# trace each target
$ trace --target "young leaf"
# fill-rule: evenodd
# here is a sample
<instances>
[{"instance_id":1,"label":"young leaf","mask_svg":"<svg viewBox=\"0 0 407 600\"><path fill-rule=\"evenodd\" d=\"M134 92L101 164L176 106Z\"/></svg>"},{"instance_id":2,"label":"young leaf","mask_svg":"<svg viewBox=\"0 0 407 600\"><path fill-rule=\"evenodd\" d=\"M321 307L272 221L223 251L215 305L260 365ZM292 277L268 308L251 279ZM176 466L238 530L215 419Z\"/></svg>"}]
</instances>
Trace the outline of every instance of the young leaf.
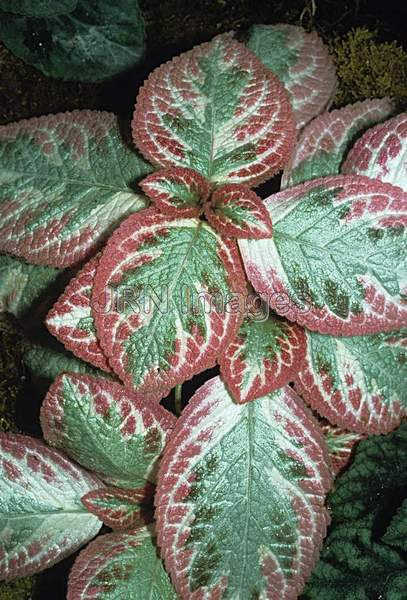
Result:
<instances>
[{"instance_id":1,"label":"young leaf","mask_svg":"<svg viewBox=\"0 0 407 600\"><path fill-rule=\"evenodd\" d=\"M308 33L302 28L287 24L255 25L250 30L247 45L259 58L280 80L288 91L291 98L294 114L298 128L302 127L309 121L328 107L334 97L337 82L335 72L335 67L327 48L315 32Z\"/></svg>"},{"instance_id":2,"label":"young leaf","mask_svg":"<svg viewBox=\"0 0 407 600\"><path fill-rule=\"evenodd\" d=\"M407 322L407 307L405 303L406 281L404 227L407 209L407 195L400 188L364 177L342 175L312 181L267 198L265 204L273 219L273 238L265 240L238 240L246 272L253 286L276 312L310 329L335 335L359 335L397 329Z\"/></svg>"},{"instance_id":3,"label":"young leaf","mask_svg":"<svg viewBox=\"0 0 407 600\"><path fill-rule=\"evenodd\" d=\"M296 382L299 391L305 400L316 410L334 424L353 431L372 434L385 433L395 428L403 416L407 416L407 392L405 384L407 380L407 329L399 331L366 336L346 337L335 337L307 331L306 360Z\"/></svg>"},{"instance_id":4,"label":"young leaf","mask_svg":"<svg viewBox=\"0 0 407 600\"><path fill-rule=\"evenodd\" d=\"M91 313L91 295L99 259L99 254L89 261L69 284L60 298L48 314L45 321L47 327L51 334L64 344L66 348L78 357L107 372L111 371L106 358L103 353L97 338L93 317Z\"/></svg>"},{"instance_id":5,"label":"young leaf","mask_svg":"<svg viewBox=\"0 0 407 600\"><path fill-rule=\"evenodd\" d=\"M389 117L395 110L395 103L388 98L374 100L368 100L350 105L344 108L323 114L313 120L303 131L288 165L284 170L281 182L281 188L287 188L318 177L340 174L341 165L353 140L367 128Z\"/></svg>"},{"instance_id":6,"label":"young leaf","mask_svg":"<svg viewBox=\"0 0 407 600\"><path fill-rule=\"evenodd\" d=\"M299 594L316 558L325 533L328 518L324 505L324 496L331 483L325 441L314 420L305 408L300 398L287 386L259 400L243 405L234 404L219 377L206 383L194 396L178 421L164 455L160 470L156 501L158 540L167 568L182 599L229 597L244 600L251 598L269 598L275 600L293 600Z\"/></svg>"},{"instance_id":7,"label":"young leaf","mask_svg":"<svg viewBox=\"0 0 407 600\"><path fill-rule=\"evenodd\" d=\"M60 275L61 271L55 268L35 265L29 265L22 261L6 255L0 255L0 311L12 313L16 318L21 318L31 312L33 308L41 299L43 295L55 282Z\"/></svg>"},{"instance_id":8,"label":"young leaf","mask_svg":"<svg viewBox=\"0 0 407 600\"><path fill-rule=\"evenodd\" d=\"M116 598L126 600L176 600L177 596L172 588L170 580L159 558L150 533L146 527L142 527L131 533L113 533L101 536L89 544L86 549L81 552L74 565L69 577L67 600L106 600Z\"/></svg>"},{"instance_id":9,"label":"young leaf","mask_svg":"<svg viewBox=\"0 0 407 600\"><path fill-rule=\"evenodd\" d=\"M213 194L210 202L205 204L205 214L210 224L223 235L240 238L253 238L258 239L271 237L272 233L272 225L270 217L263 203L263 200L246 186L241 184L228 184L218 188Z\"/></svg>"},{"instance_id":10,"label":"young leaf","mask_svg":"<svg viewBox=\"0 0 407 600\"><path fill-rule=\"evenodd\" d=\"M0 21L0 38L14 54L43 72L46 76L70 80L89 82L96 82L108 79L136 65L142 56L144 48L144 25L137 0L99 0L90 2L89 0L76 0L72 13L64 10L55 11L55 6L61 4L60 0L39 0L45 11L46 5L52 6L50 14L43 14L41 20L33 21L31 16L2 13ZM39 3L32 0L30 4L37 6ZM67 0L63 0L63 7L67 7ZM8 0L13 4L15 0Z\"/></svg>"},{"instance_id":11,"label":"young leaf","mask_svg":"<svg viewBox=\"0 0 407 600\"><path fill-rule=\"evenodd\" d=\"M245 294L244 277L237 248L232 241L224 240L204 222L196 219L175 219L159 213L153 208L128 218L109 241L100 261L96 276L92 299L92 309L101 346L112 367L126 385L140 391L164 396L175 385L214 365L217 357L236 333L242 318L239 299Z\"/></svg>"},{"instance_id":12,"label":"young leaf","mask_svg":"<svg viewBox=\"0 0 407 600\"><path fill-rule=\"evenodd\" d=\"M208 182L197 172L191 169L179 167L173 167L155 172L140 182L140 185L146 195L152 199L157 209L164 213L172 216L195 217L199 216L201 211L201 205L209 196L210 191Z\"/></svg>"},{"instance_id":13,"label":"young leaf","mask_svg":"<svg viewBox=\"0 0 407 600\"><path fill-rule=\"evenodd\" d=\"M76 7L78 0L0 0L0 9L5 12L10 12L31 17L37 18L54 16L72 12Z\"/></svg>"},{"instance_id":14,"label":"young leaf","mask_svg":"<svg viewBox=\"0 0 407 600\"><path fill-rule=\"evenodd\" d=\"M261 320L247 318L241 326L238 334L218 360L223 378L236 401L242 403L261 397L292 381L299 372L305 357L306 347L306 338L304 330L296 324L290 323L274 315L266 316Z\"/></svg>"},{"instance_id":15,"label":"young leaf","mask_svg":"<svg viewBox=\"0 0 407 600\"><path fill-rule=\"evenodd\" d=\"M112 114L94 111L76 111L21 121L10 125L0 126L0 250L25 258L28 262L60 267L72 265L91 255L126 216L146 206L146 198L133 190L134 181L150 172L150 168L123 139L117 117Z\"/></svg>"},{"instance_id":16,"label":"young leaf","mask_svg":"<svg viewBox=\"0 0 407 600\"><path fill-rule=\"evenodd\" d=\"M348 463L355 445L366 436L362 434L348 431L327 423L321 426L322 431L324 432L330 455L332 467L332 471L335 477L341 472Z\"/></svg>"},{"instance_id":17,"label":"young leaf","mask_svg":"<svg viewBox=\"0 0 407 600\"><path fill-rule=\"evenodd\" d=\"M213 183L220 184L233 182L254 185L266 180L283 167L290 154L294 141L294 125L290 104L283 86L244 45L237 42L228 34L215 37L211 42L198 46L156 69L150 76L139 93L133 120L133 133L136 144L145 156L157 167L170 167L177 165L194 169Z\"/></svg>"},{"instance_id":18,"label":"young leaf","mask_svg":"<svg viewBox=\"0 0 407 600\"><path fill-rule=\"evenodd\" d=\"M405 466L407 451L407 423L387 436L370 437L359 443L352 466L336 480L335 491L329 496L332 518L332 524L318 563L305 590L304 600L351 600L373 598L391 600L404 600L407 581L407 559L401 550L386 543L387 526L393 509L397 507L397 499L404 498L407 485L407 472Z\"/></svg>"},{"instance_id":19,"label":"young leaf","mask_svg":"<svg viewBox=\"0 0 407 600\"><path fill-rule=\"evenodd\" d=\"M151 500L153 489L152 485L149 490L145 488L138 490L125 490L114 487L92 490L82 497L82 502L87 509L101 519L105 525L115 530L127 530L132 529L141 524L145 521L144 517L148 518L147 512L142 511L142 505ZM151 521L151 517L147 520Z\"/></svg>"},{"instance_id":20,"label":"young leaf","mask_svg":"<svg viewBox=\"0 0 407 600\"><path fill-rule=\"evenodd\" d=\"M86 375L68 373L59 376L49 390L41 408L41 422L45 439L52 445L63 450L76 461L90 470L97 472L101 478L111 485L123 488L142 488L148 481L155 482L157 461L165 445L170 432L175 422L175 417L156 403L149 404L119 384L108 380Z\"/></svg>"},{"instance_id":21,"label":"young leaf","mask_svg":"<svg viewBox=\"0 0 407 600\"><path fill-rule=\"evenodd\" d=\"M48 567L70 554L97 534L102 524L100 520L88 512L81 503L81 497L92 489L102 485L100 481L70 461L61 453L48 447L40 441L26 436L0 433L0 536L1 540L0 553L0 579L5 580L32 574Z\"/></svg>"},{"instance_id":22,"label":"young leaf","mask_svg":"<svg viewBox=\"0 0 407 600\"><path fill-rule=\"evenodd\" d=\"M407 111L379 125L368 130L356 143L348 155L341 171L346 174L356 174L363 175L399 186L407 193Z\"/></svg>"}]
</instances>

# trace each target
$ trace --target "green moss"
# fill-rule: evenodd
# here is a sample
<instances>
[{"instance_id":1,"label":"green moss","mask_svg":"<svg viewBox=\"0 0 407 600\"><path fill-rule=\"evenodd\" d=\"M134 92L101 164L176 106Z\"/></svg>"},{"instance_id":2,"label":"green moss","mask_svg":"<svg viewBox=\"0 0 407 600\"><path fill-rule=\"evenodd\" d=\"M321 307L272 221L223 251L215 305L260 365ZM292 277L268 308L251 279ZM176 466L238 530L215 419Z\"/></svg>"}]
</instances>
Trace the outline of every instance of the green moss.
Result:
<instances>
[{"instance_id":1,"label":"green moss","mask_svg":"<svg viewBox=\"0 0 407 600\"><path fill-rule=\"evenodd\" d=\"M407 102L407 54L396 41L380 43L376 40L378 33L364 27L353 29L341 38L336 38L331 44L331 51L336 64L339 85L335 100L335 106L341 106L368 98L376 98L391 96L403 104Z\"/></svg>"},{"instance_id":2,"label":"green moss","mask_svg":"<svg viewBox=\"0 0 407 600\"><path fill-rule=\"evenodd\" d=\"M32 577L25 577L20 579L13 581L5 583L5 582L0 583L0 600L27 600L32 597L32 593L34 580Z\"/></svg>"}]
</instances>

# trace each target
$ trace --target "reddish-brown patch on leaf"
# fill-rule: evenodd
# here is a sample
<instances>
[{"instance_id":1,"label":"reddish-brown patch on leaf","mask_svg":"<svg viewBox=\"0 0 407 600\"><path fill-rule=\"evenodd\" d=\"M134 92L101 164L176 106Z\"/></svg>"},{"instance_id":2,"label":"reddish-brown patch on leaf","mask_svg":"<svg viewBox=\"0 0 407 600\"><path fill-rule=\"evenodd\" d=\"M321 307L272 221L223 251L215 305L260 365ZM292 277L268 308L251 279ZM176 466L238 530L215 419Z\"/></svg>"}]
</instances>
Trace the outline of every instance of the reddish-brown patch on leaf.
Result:
<instances>
[{"instance_id":1,"label":"reddish-brown patch on leaf","mask_svg":"<svg viewBox=\"0 0 407 600\"><path fill-rule=\"evenodd\" d=\"M152 521L152 510L147 506L151 501L154 489L153 485L148 485L142 489L127 490L114 487L93 490L84 495L81 500L88 510L100 518L106 525L114 530L129 530Z\"/></svg>"}]
</instances>

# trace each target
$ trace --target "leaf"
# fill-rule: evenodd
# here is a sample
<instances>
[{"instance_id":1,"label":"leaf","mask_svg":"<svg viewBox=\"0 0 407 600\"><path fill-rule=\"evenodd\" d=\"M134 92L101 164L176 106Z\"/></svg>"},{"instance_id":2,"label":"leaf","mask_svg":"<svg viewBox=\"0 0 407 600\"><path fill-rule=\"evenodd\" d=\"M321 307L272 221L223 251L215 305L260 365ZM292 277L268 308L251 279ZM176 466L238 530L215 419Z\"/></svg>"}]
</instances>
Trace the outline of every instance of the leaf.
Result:
<instances>
[{"instance_id":1,"label":"leaf","mask_svg":"<svg viewBox=\"0 0 407 600\"><path fill-rule=\"evenodd\" d=\"M60 267L72 265L89 256L103 243L117 225L128 215L146 206L146 199L134 191L134 181L150 171L150 167L130 148L122 137L118 120L113 114L95 111L75 111L45 117L35 118L0 127L0 250L25 258L28 262Z\"/></svg>"},{"instance_id":2,"label":"leaf","mask_svg":"<svg viewBox=\"0 0 407 600\"><path fill-rule=\"evenodd\" d=\"M336 476L343 470L348 463L355 446L358 442L366 436L362 434L348 431L337 427L328 423L321 424L321 428L324 433L329 450L331 460L333 476Z\"/></svg>"},{"instance_id":3,"label":"leaf","mask_svg":"<svg viewBox=\"0 0 407 600\"><path fill-rule=\"evenodd\" d=\"M272 233L272 225L270 217L265 207L261 198L246 186L241 184L228 184L218 188L212 195L211 202L206 203L205 208L205 214L210 224L220 233L227 236L241 238L253 238L258 239L271 237Z\"/></svg>"},{"instance_id":4,"label":"leaf","mask_svg":"<svg viewBox=\"0 0 407 600\"><path fill-rule=\"evenodd\" d=\"M106 600L115 598L129 600L176 600L176 596L169 579L158 556L150 534L144 526L132 533L113 533L101 536L89 544L86 549L81 552L74 565L69 577L67 600Z\"/></svg>"},{"instance_id":5,"label":"leaf","mask_svg":"<svg viewBox=\"0 0 407 600\"><path fill-rule=\"evenodd\" d=\"M52 267L48 267L29 265L22 261L9 256L0 255L0 311L12 313L16 318L21 318L30 314L39 301L40 302L43 296L56 281L60 275L61 271Z\"/></svg>"},{"instance_id":6,"label":"leaf","mask_svg":"<svg viewBox=\"0 0 407 600\"><path fill-rule=\"evenodd\" d=\"M319 114L329 106L335 94L337 82L334 63L327 48L315 32L308 33L302 28L287 24L255 25L250 29L248 38L247 45L259 58L282 82L290 95L297 127L302 128L306 123Z\"/></svg>"},{"instance_id":7,"label":"leaf","mask_svg":"<svg viewBox=\"0 0 407 600\"><path fill-rule=\"evenodd\" d=\"M220 185L224 183L245 183L252 186L266 180L283 167L291 151L294 140L294 125L290 105L283 86L244 45L234 41L228 33L214 38L211 42L200 45L156 69L148 78L138 95L133 122L133 136L138 147L147 159L157 167L171 167L176 165L196 170L211 182Z\"/></svg>"},{"instance_id":8,"label":"leaf","mask_svg":"<svg viewBox=\"0 0 407 600\"><path fill-rule=\"evenodd\" d=\"M161 463L156 500L158 541L166 565L177 591L182 599L194 600L198 598L232 598L239 600L264 597L273 600L294 600L300 592L318 554L328 519L324 504L324 496L330 485L326 445L316 423L292 389L287 386L257 401L243 405L235 405L218 377L206 383L194 396L178 421Z\"/></svg>"},{"instance_id":9,"label":"leaf","mask_svg":"<svg viewBox=\"0 0 407 600\"><path fill-rule=\"evenodd\" d=\"M385 543L401 549L405 552L407 551L407 500L404 500L397 512L391 521L389 526L386 531L385 535L382 538Z\"/></svg>"},{"instance_id":10,"label":"leaf","mask_svg":"<svg viewBox=\"0 0 407 600\"><path fill-rule=\"evenodd\" d=\"M397 329L407 323L407 307L404 296L406 292L406 262L404 230L407 208L407 194L394 186L358 176L337 176L312 181L270 197L264 202L273 220L273 238L265 240L238 240L247 275L253 286L277 313L310 329L334 335L359 335Z\"/></svg>"},{"instance_id":11,"label":"leaf","mask_svg":"<svg viewBox=\"0 0 407 600\"><path fill-rule=\"evenodd\" d=\"M307 331L307 350L305 362L296 382L299 392L310 405L333 424L356 432L373 434L386 433L399 425L402 417L407 415L407 392L405 384L407 377L407 330L366 336L344 337L339 338Z\"/></svg>"},{"instance_id":12,"label":"leaf","mask_svg":"<svg viewBox=\"0 0 407 600\"><path fill-rule=\"evenodd\" d=\"M143 505L151 499L153 485L148 489L144 488L140 490L125 490L113 487L93 490L84 495L81 500L85 507L103 521L104 524L115 530L129 530L141 525L146 518L151 521Z\"/></svg>"},{"instance_id":13,"label":"leaf","mask_svg":"<svg viewBox=\"0 0 407 600\"><path fill-rule=\"evenodd\" d=\"M404 498L407 484L405 461L407 450L407 423L387 436L371 437L359 443L352 466L336 480L335 489L328 499L331 507L332 524L321 554L321 558L314 571L305 591L304 600L367 600L371 598L382 598L388 600L404 600L406 587L407 559L400 551L385 544L387 524L392 512L397 506L397 498Z\"/></svg>"},{"instance_id":14,"label":"leaf","mask_svg":"<svg viewBox=\"0 0 407 600\"><path fill-rule=\"evenodd\" d=\"M393 101L388 98L374 100L367 100L363 102L358 102L341 109L322 114L316 118L303 130L289 163L284 171L281 183L281 188L287 188L318 177L340 174L341 165L352 142L366 129L374 124L387 118L394 112L395 106Z\"/></svg>"},{"instance_id":15,"label":"leaf","mask_svg":"<svg viewBox=\"0 0 407 600\"><path fill-rule=\"evenodd\" d=\"M179 167L171 167L171 168L160 170L153 173L140 182L141 187L147 196L151 198L156 208L162 212L171 216L198 217L201 211L201 203L205 201L209 196L210 191L208 182L197 172L191 169Z\"/></svg>"},{"instance_id":16,"label":"leaf","mask_svg":"<svg viewBox=\"0 0 407 600\"><path fill-rule=\"evenodd\" d=\"M68 80L95 82L106 80L136 65L141 59L144 49L144 25L137 0L117 0L113 3L108 0L91 1L87 0L77 0L75 10L66 14L57 14L54 8L50 14L43 14L41 19L33 19L28 16L2 13L0 23L0 38L9 49L17 56L41 71L47 76ZM59 3L47 2L53 6ZM40 0L45 6L46 0Z\"/></svg>"},{"instance_id":17,"label":"leaf","mask_svg":"<svg viewBox=\"0 0 407 600\"><path fill-rule=\"evenodd\" d=\"M368 130L356 143L348 155L341 171L346 174L356 174L363 175L399 186L407 193L407 111L379 125Z\"/></svg>"},{"instance_id":18,"label":"leaf","mask_svg":"<svg viewBox=\"0 0 407 600\"><path fill-rule=\"evenodd\" d=\"M37 18L54 16L72 12L76 7L78 0L0 0L0 10Z\"/></svg>"},{"instance_id":19,"label":"leaf","mask_svg":"<svg viewBox=\"0 0 407 600\"><path fill-rule=\"evenodd\" d=\"M299 371L305 357L306 347L306 338L304 330L295 324L286 321L272 314L268 316L265 314L258 320L249 317L243 322L237 335L219 359L221 374L234 398L240 404L263 396L292 381Z\"/></svg>"},{"instance_id":20,"label":"leaf","mask_svg":"<svg viewBox=\"0 0 407 600\"><path fill-rule=\"evenodd\" d=\"M62 295L46 317L45 323L49 331L53 335L78 357L98 368L108 372L111 371L106 358L103 353L96 335L94 321L91 311L91 295L99 259L99 254L89 261L69 284Z\"/></svg>"},{"instance_id":21,"label":"leaf","mask_svg":"<svg viewBox=\"0 0 407 600\"><path fill-rule=\"evenodd\" d=\"M177 384L214 365L218 356L236 333L242 318L240 300L246 292L244 277L237 248L232 241L224 240L204 222L196 219L179 219L160 214L153 208L128 218L109 241L102 255L96 276L92 299L92 309L101 346L111 366L124 383L142 393L146 392L164 396Z\"/></svg>"},{"instance_id":22,"label":"leaf","mask_svg":"<svg viewBox=\"0 0 407 600\"><path fill-rule=\"evenodd\" d=\"M140 488L155 480L158 458L163 450L170 432L175 422L175 417L156 403L148 403L148 398L138 397L117 383L88 375L67 373L59 376L49 390L41 408L41 421L44 437L50 444L62 450L89 470L96 471L102 479L111 485L123 488Z\"/></svg>"},{"instance_id":23,"label":"leaf","mask_svg":"<svg viewBox=\"0 0 407 600\"><path fill-rule=\"evenodd\" d=\"M94 487L101 487L101 482L67 459L63 454L47 447L40 441L29 437L13 434L0 433L0 489L1 493L0 512L1 541L0 554L0 579L5 580L33 574L54 564L70 554L95 536L102 525L101 521L87 511L81 503L80 498Z\"/></svg>"}]
</instances>

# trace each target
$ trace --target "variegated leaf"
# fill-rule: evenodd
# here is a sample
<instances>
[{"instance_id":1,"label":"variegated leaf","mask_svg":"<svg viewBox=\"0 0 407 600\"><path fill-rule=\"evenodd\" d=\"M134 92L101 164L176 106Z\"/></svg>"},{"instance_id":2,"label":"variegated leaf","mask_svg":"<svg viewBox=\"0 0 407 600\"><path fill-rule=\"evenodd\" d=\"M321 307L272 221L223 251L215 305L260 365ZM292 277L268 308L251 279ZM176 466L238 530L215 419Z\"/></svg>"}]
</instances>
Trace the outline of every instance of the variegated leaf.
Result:
<instances>
[{"instance_id":1,"label":"variegated leaf","mask_svg":"<svg viewBox=\"0 0 407 600\"><path fill-rule=\"evenodd\" d=\"M269 316L265 315L259 320L248 317L241 326L238 334L219 359L221 374L235 400L239 403L250 401L265 395L293 380L300 370L305 357L306 347L306 338L304 329L273 314Z\"/></svg>"},{"instance_id":2,"label":"variegated leaf","mask_svg":"<svg viewBox=\"0 0 407 600\"><path fill-rule=\"evenodd\" d=\"M379 125L368 130L356 143L348 155L341 171L346 174L356 174L363 175L399 186L407 193L407 111Z\"/></svg>"},{"instance_id":3,"label":"variegated leaf","mask_svg":"<svg viewBox=\"0 0 407 600\"><path fill-rule=\"evenodd\" d=\"M403 416L407 416L407 390L405 384L407 380L407 330L365 336L343 337L335 337L307 331L307 352L305 362L296 382L299 392L310 405L333 424L357 432L373 434L385 433L398 426Z\"/></svg>"},{"instance_id":4,"label":"variegated leaf","mask_svg":"<svg viewBox=\"0 0 407 600\"><path fill-rule=\"evenodd\" d=\"M165 563L180 597L185 600L212 598L296 600L316 560L326 529L328 518L324 505L324 497L331 484L325 441L315 421L290 387L281 388L270 395L244 405L235 404L219 378L214 378L206 383L194 396L178 421L161 463L156 500L158 540Z\"/></svg>"},{"instance_id":5,"label":"variegated leaf","mask_svg":"<svg viewBox=\"0 0 407 600\"><path fill-rule=\"evenodd\" d=\"M170 580L158 556L151 534L145 526L131 533L113 533L102 536L90 543L86 549L81 552L74 565L69 577L67 600L108 600L112 599L133 600L176 600L177 596L172 588Z\"/></svg>"},{"instance_id":6,"label":"variegated leaf","mask_svg":"<svg viewBox=\"0 0 407 600\"><path fill-rule=\"evenodd\" d=\"M213 194L210 202L205 204L205 214L210 224L223 235L240 238L250 238L259 239L271 237L272 233L272 225L270 217L260 197L246 186L241 184L228 184L218 188Z\"/></svg>"},{"instance_id":7,"label":"variegated leaf","mask_svg":"<svg viewBox=\"0 0 407 600\"><path fill-rule=\"evenodd\" d=\"M92 309L101 346L114 370L127 385L139 391L156 393L164 396L175 385L214 365L217 357L236 333L242 318L239 299L245 292L244 277L237 248L232 241L224 240L204 222L196 219L176 219L159 213L153 208L129 218L111 238L103 254L97 271L92 300Z\"/></svg>"},{"instance_id":8,"label":"variegated leaf","mask_svg":"<svg viewBox=\"0 0 407 600\"><path fill-rule=\"evenodd\" d=\"M77 111L26 120L0 127L0 250L22 257L30 262L60 267L72 265L89 256L108 236L124 217L146 206L146 198L134 191L134 181L149 173L151 169L123 138L117 117L112 114L94 111Z\"/></svg>"},{"instance_id":9,"label":"variegated leaf","mask_svg":"<svg viewBox=\"0 0 407 600\"><path fill-rule=\"evenodd\" d=\"M183 217L192 217L199 216L201 212L201 203L205 202L209 196L210 191L208 181L197 172L191 169L180 167L171 167L167 169L160 170L148 176L139 183L143 190L153 201L157 209L166 214Z\"/></svg>"},{"instance_id":10,"label":"variegated leaf","mask_svg":"<svg viewBox=\"0 0 407 600\"><path fill-rule=\"evenodd\" d=\"M133 120L133 133L136 144L145 156L155 165L161 167L182 166L194 169L213 183L219 184L233 182L253 185L265 180L283 167L290 154L294 140L294 124L290 104L284 87L272 73L266 69L254 54L227 34L215 37L211 42L203 44L163 65L152 73L139 93Z\"/></svg>"},{"instance_id":11,"label":"variegated leaf","mask_svg":"<svg viewBox=\"0 0 407 600\"><path fill-rule=\"evenodd\" d=\"M35 265L29 265L22 261L10 256L0 255L0 312L8 312L19 318L29 315L37 303L40 302L43 296L55 283L61 272L61 271L55 268Z\"/></svg>"},{"instance_id":12,"label":"variegated leaf","mask_svg":"<svg viewBox=\"0 0 407 600\"><path fill-rule=\"evenodd\" d=\"M89 261L69 284L60 298L48 314L45 322L49 331L71 351L78 357L107 372L111 371L106 358L101 349L96 333L93 317L91 311L91 294L99 258L99 254Z\"/></svg>"},{"instance_id":13,"label":"variegated leaf","mask_svg":"<svg viewBox=\"0 0 407 600\"><path fill-rule=\"evenodd\" d=\"M284 170L281 182L281 188L287 188L318 177L340 174L341 165L352 142L369 127L389 117L395 111L395 103L388 98L374 100L368 100L350 105L344 108L323 114L313 120L303 131L288 165Z\"/></svg>"},{"instance_id":14,"label":"variegated leaf","mask_svg":"<svg viewBox=\"0 0 407 600\"><path fill-rule=\"evenodd\" d=\"M288 91L291 98L294 114L299 129L309 121L320 113L328 108L335 94L337 82L335 72L335 67L327 48L315 32L307 33L303 28L287 24L256 25L251 28L247 43L248 47L257 55L267 68L277 75Z\"/></svg>"},{"instance_id":15,"label":"variegated leaf","mask_svg":"<svg viewBox=\"0 0 407 600\"><path fill-rule=\"evenodd\" d=\"M128 490L120 489L115 487L92 490L82 497L82 502L87 509L103 521L103 523L114 530L129 530L141 525L152 520L151 510L149 516L147 510L142 506L151 501L153 490L153 486L137 490Z\"/></svg>"},{"instance_id":16,"label":"variegated leaf","mask_svg":"<svg viewBox=\"0 0 407 600\"><path fill-rule=\"evenodd\" d=\"M405 301L407 278L404 227L407 217L407 194L397 187L364 177L352 176L337 176L312 181L272 196L265 201L273 222L273 238L265 240L238 240L247 274L254 287L276 312L313 330L336 335L359 335L397 329L407 322L407 305Z\"/></svg>"},{"instance_id":17,"label":"variegated leaf","mask_svg":"<svg viewBox=\"0 0 407 600\"><path fill-rule=\"evenodd\" d=\"M359 433L348 431L327 423L327 424L321 426L323 432L324 432L330 455L333 475L336 477L347 465L351 457L354 448L357 443L366 437L366 435Z\"/></svg>"},{"instance_id":18,"label":"variegated leaf","mask_svg":"<svg viewBox=\"0 0 407 600\"><path fill-rule=\"evenodd\" d=\"M93 488L102 486L101 482L94 476L87 473L59 452L49 448L41 441L25 436L0 433L0 579L11 579L35 573L49 567L76 550L96 535L102 524L98 518L88 512L81 502L81 497Z\"/></svg>"},{"instance_id":19,"label":"variegated leaf","mask_svg":"<svg viewBox=\"0 0 407 600\"><path fill-rule=\"evenodd\" d=\"M133 394L118 383L91 376L71 373L60 375L49 390L41 408L41 422L45 439L52 445L65 451L68 455L87 468L98 473L102 479L114 486L125 488L142 488L148 481L155 482L158 457L162 452L176 418L156 403L149 403Z\"/></svg>"}]
</instances>

